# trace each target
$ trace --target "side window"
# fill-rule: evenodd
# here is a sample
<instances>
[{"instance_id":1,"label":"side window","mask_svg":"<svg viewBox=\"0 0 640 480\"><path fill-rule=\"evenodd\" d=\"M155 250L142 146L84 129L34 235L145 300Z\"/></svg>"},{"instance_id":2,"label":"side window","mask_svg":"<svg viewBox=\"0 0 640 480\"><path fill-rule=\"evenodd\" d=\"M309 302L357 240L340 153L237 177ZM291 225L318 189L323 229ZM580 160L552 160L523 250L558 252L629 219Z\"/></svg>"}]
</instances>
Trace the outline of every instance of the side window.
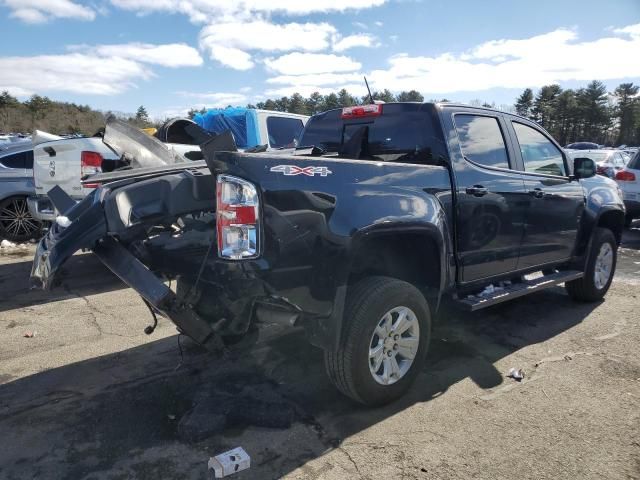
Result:
<instances>
[{"instance_id":1,"label":"side window","mask_svg":"<svg viewBox=\"0 0 640 480\"><path fill-rule=\"evenodd\" d=\"M503 136L497 118L493 117L482 116L466 114L455 114L454 121L462 152L466 159L478 164L491 167L509 168L509 162Z\"/></svg>"},{"instance_id":2,"label":"side window","mask_svg":"<svg viewBox=\"0 0 640 480\"><path fill-rule=\"evenodd\" d=\"M19 169L23 169L27 167L25 167L26 157L26 152L22 152L14 154L1 158L0 157L0 162L4 167L8 168ZM33 164L33 157L31 157L31 164Z\"/></svg>"},{"instance_id":3,"label":"side window","mask_svg":"<svg viewBox=\"0 0 640 480\"><path fill-rule=\"evenodd\" d=\"M613 159L613 163L615 168L622 168L626 165L625 164L624 160L621 154L617 153L615 153Z\"/></svg>"},{"instance_id":4,"label":"side window","mask_svg":"<svg viewBox=\"0 0 640 480\"><path fill-rule=\"evenodd\" d=\"M566 171L561 151L541 133L535 129L523 124L516 122L512 122L516 134L524 164L525 171L550 175L566 176Z\"/></svg>"},{"instance_id":5,"label":"side window","mask_svg":"<svg viewBox=\"0 0 640 480\"><path fill-rule=\"evenodd\" d=\"M272 148L292 147L296 146L294 141L297 140L303 129L303 122L299 119L272 116L267 118L267 128L269 139L269 143Z\"/></svg>"}]
</instances>

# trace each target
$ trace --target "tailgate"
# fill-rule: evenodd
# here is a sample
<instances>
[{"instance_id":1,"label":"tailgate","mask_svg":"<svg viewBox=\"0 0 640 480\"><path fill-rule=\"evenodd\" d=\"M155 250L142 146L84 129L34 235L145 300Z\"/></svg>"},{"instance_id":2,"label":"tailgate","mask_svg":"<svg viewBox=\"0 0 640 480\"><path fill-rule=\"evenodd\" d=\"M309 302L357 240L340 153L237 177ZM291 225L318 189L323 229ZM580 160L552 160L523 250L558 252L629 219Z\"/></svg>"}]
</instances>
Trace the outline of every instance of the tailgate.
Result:
<instances>
[{"instance_id":1,"label":"tailgate","mask_svg":"<svg viewBox=\"0 0 640 480\"><path fill-rule=\"evenodd\" d=\"M53 141L39 144L34 147L34 164L33 171L36 194L45 196L53 187L58 186L68 195L74 198L84 197L90 189L84 188L81 183L81 159L83 151L99 153L103 159L116 160L118 156L98 138L73 138Z\"/></svg>"}]
</instances>

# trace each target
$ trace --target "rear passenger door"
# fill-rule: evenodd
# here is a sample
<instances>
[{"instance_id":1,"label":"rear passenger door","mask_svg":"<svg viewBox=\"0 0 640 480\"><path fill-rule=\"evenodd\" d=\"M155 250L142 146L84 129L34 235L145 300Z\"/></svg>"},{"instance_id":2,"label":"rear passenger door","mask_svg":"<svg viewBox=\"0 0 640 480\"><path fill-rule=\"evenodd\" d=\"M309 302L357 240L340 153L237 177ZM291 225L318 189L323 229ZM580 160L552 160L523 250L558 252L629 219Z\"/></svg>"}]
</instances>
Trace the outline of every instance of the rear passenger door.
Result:
<instances>
[{"instance_id":1,"label":"rear passenger door","mask_svg":"<svg viewBox=\"0 0 640 480\"><path fill-rule=\"evenodd\" d=\"M535 126L513 118L510 122L510 130L518 157L523 169L524 186L527 192L526 203L526 221L518 268L524 269L567 260L572 256L577 237L579 221L584 210L584 194L580 182L570 180L567 158L558 145L542 131Z\"/></svg>"},{"instance_id":2,"label":"rear passenger door","mask_svg":"<svg viewBox=\"0 0 640 480\"><path fill-rule=\"evenodd\" d=\"M457 204L456 215L456 232L459 273L458 280L464 283L511 272L516 269L523 232L525 192L522 177L516 166L505 129L504 119L501 114L480 110L456 111L450 116L445 115L445 127L452 128L448 136L453 165L455 171ZM446 126L448 119L452 123Z\"/></svg>"}]
</instances>

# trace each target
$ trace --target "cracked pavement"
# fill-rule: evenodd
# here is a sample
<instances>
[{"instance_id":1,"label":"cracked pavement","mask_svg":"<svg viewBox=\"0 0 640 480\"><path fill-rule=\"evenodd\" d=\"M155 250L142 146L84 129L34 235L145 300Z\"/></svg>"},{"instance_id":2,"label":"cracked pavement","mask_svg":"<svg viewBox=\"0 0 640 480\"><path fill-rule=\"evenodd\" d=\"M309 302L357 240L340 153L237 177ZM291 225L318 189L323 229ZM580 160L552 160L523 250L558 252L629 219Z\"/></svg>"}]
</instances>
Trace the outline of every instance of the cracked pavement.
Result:
<instances>
[{"instance_id":1,"label":"cracked pavement","mask_svg":"<svg viewBox=\"0 0 640 480\"><path fill-rule=\"evenodd\" d=\"M182 358L174 326L162 318L153 336L142 333L152 319L142 300L118 281L90 254L76 255L65 268L69 271L61 287L49 293L27 290L32 250L0 256L0 437L5 439L0 454L0 479L48 478L67 479L206 479L208 457L240 445L251 455L251 469L230 477L235 479L276 478L313 480L398 478L403 479L506 478L539 479L640 479L640 221L625 234L616 279L604 303L587 305L573 303L559 287L476 313L462 313L448 308L440 315L427 361L413 389L403 400L383 408L365 409L340 396L325 377L321 351L308 346L301 331L268 325L250 344L233 349L225 360L208 354L182 337ZM184 439L178 425L191 411L227 417L200 441ZM525 377L520 383L505 376L511 367L524 369ZM25 331L37 332L34 338L24 338Z\"/></svg>"}]
</instances>

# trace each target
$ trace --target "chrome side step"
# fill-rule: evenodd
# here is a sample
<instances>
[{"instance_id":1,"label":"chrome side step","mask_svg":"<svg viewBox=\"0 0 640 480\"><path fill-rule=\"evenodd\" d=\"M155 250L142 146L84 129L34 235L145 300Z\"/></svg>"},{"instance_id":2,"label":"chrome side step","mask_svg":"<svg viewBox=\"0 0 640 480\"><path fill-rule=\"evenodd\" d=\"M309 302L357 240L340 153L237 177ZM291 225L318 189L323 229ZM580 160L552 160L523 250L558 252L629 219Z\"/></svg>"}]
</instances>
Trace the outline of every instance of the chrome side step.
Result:
<instances>
[{"instance_id":1,"label":"chrome side step","mask_svg":"<svg viewBox=\"0 0 640 480\"><path fill-rule=\"evenodd\" d=\"M462 299L459 298L454 300L455 304L468 311L475 311L542 290L558 285L562 283L582 278L584 275L583 271L571 270L569 271L563 271L543 276L530 280L525 280L521 283L516 283L503 287L492 293L488 294L470 295Z\"/></svg>"}]
</instances>

